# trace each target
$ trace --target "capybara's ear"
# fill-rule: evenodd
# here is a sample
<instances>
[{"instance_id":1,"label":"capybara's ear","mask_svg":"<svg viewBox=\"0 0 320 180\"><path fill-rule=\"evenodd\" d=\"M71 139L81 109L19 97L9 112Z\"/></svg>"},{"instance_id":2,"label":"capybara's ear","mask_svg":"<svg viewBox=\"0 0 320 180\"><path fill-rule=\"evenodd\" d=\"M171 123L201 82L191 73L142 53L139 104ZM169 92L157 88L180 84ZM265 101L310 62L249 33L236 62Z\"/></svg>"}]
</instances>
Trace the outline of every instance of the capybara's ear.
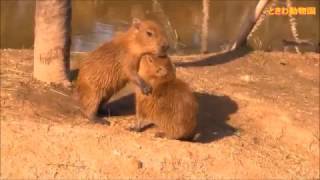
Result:
<instances>
[{"instance_id":1,"label":"capybara's ear","mask_svg":"<svg viewBox=\"0 0 320 180\"><path fill-rule=\"evenodd\" d=\"M132 25L137 29L139 29L141 24L141 20L138 18L133 18Z\"/></svg>"}]
</instances>

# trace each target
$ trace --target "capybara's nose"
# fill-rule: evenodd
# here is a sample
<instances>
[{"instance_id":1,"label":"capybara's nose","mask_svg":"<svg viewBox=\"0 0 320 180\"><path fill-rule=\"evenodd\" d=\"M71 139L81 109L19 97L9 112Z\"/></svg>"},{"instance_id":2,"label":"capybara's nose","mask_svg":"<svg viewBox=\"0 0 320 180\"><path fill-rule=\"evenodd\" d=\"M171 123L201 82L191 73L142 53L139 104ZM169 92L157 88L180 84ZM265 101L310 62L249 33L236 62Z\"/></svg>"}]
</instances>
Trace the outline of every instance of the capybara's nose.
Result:
<instances>
[{"instance_id":1,"label":"capybara's nose","mask_svg":"<svg viewBox=\"0 0 320 180\"><path fill-rule=\"evenodd\" d=\"M165 52L169 49L169 44L168 43L164 43L161 48L162 51Z\"/></svg>"}]
</instances>

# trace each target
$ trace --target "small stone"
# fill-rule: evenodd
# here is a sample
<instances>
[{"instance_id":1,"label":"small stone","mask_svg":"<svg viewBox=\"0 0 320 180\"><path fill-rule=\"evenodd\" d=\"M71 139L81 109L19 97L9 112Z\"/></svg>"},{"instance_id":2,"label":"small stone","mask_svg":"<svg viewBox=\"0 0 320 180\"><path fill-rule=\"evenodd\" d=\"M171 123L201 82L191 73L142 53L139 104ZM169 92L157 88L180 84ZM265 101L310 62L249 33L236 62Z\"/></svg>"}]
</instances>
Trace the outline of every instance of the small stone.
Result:
<instances>
[{"instance_id":1,"label":"small stone","mask_svg":"<svg viewBox=\"0 0 320 180\"><path fill-rule=\"evenodd\" d=\"M285 62L279 62L281 63L279 64L284 66L288 64Z\"/></svg>"},{"instance_id":2,"label":"small stone","mask_svg":"<svg viewBox=\"0 0 320 180\"><path fill-rule=\"evenodd\" d=\"M129 160L129 164L128 164L131 170L137 170L142 168L143 167L143 163L139 160L138 160L135 158L130 158Z\"/></svg>"},{"instance_id":3,"label":"small stone","mask_svg":"<svg viewBox=\"0 0 320 180\"><path fill-rule=\"evenodd\" d=\"M244 75L239 78L243 81L248 82L252 81L252 77L249 75Z\"/></svg>"},{"instance_id":4,"label":"small stone","mask_svg":"<svg viewBox=\"0 0 320 180\"><path fill-rule=\"evenodd\" d=\"M114 150L111 152L115 155L120 156L121 154L119 151L115 150Z\"/></svg>"},{"instance_id":5,"label":"small stone","mask_svg":"<svg viewBox=\"0 0 320 180\"><path fill-rule=\"evenodd\" d=\"M201 137L201 134L200 133L196 133L192 139L194 141L199 141Z\"/></svg>"},{"instance_id":6,"label":"small stone","mask_svg":"<svg viewBox=\"0 0 320 180\"><path fill-rule=\"evenodd\" d=\"M254 137L253 140L254 144L259 144L260 142L258 138L256 137Z\"/></svg>"}]
</instances>

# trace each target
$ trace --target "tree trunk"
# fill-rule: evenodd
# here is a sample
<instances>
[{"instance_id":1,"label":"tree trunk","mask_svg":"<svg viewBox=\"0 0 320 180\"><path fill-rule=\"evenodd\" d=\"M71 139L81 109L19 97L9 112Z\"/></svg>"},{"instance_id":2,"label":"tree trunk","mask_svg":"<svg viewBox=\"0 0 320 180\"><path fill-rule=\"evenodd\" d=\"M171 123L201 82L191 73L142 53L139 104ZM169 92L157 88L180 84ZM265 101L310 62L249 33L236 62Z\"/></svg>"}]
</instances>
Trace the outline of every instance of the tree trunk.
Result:
<instances>
[{"instance_id":1,"label":"tree trunk","mask_svg":"<svg viewBox=\"0 0 320 180\"><path fill-rule=\"evenodd\" d=\"M296 18L289 13L289 18L290 28L295 41L299 42L300 40L299 35L297 29L297 23ZM291 0L287 0L286 3L288 9L292 8L292 4ZM294 46L295 49L298 54L301 54L301 52L298 46Z\"/></svg>"},{"instance_id":2,"label":"tree trunk","mask_svg":"<svg viewBox=\"0 0 320 180\"><path fill-rule=\"evenodd\" d=\"M71 0L36 0L35 27L34 54L34 77L39 80L49 83L61 83L65 85L69 82L68 77L70 66L69 58L70 54L71 37Z\"/></svg>"},{"instance_id":3,"label":"tree trunk","mask_svg":"<svg viewBox=\"0 0 320 180\"><path fill-rule=\"evenodd\" d=\"M203 20L202 25L201 42L201 53L207 53L208 51L208 29L209 13L209 0L203 0Z\"/></svg>"},{"instance_id":4,"label":"tree trunk","mask_svg":"<svg viewBox=\"0 0 320 180\"><path fill-rule=\"evenodd\" d=\"M233 50L246 44L247 40L247 38L257 21L263 12L263 11L267 5L270 1L271 0L260 0L257 5L253 14L250 12L248 15L248 21L245 23L244 24L240 30L240 33L232 47L231 50Z\"/></svg>"}]
</instances>

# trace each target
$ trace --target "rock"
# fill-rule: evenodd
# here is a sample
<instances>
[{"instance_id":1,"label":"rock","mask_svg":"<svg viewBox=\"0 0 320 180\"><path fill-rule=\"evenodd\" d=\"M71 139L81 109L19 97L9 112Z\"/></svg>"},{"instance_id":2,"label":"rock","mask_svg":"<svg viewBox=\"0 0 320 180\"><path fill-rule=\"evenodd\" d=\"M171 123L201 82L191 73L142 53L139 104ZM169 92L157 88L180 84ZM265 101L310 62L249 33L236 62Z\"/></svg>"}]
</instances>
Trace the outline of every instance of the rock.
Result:
<instances>
[{"instance_id":1,"label":"rock","mask_svg":"<svg viewBox=\"0 0 320 180\"><path fill-rule=\"evenodd\" d=\"M129 158L128 162L128 166L130 169L130 170L134 171L142 168L143 167L143 163L139 160L135 158Z\"/></svg>"}]
</instances>

